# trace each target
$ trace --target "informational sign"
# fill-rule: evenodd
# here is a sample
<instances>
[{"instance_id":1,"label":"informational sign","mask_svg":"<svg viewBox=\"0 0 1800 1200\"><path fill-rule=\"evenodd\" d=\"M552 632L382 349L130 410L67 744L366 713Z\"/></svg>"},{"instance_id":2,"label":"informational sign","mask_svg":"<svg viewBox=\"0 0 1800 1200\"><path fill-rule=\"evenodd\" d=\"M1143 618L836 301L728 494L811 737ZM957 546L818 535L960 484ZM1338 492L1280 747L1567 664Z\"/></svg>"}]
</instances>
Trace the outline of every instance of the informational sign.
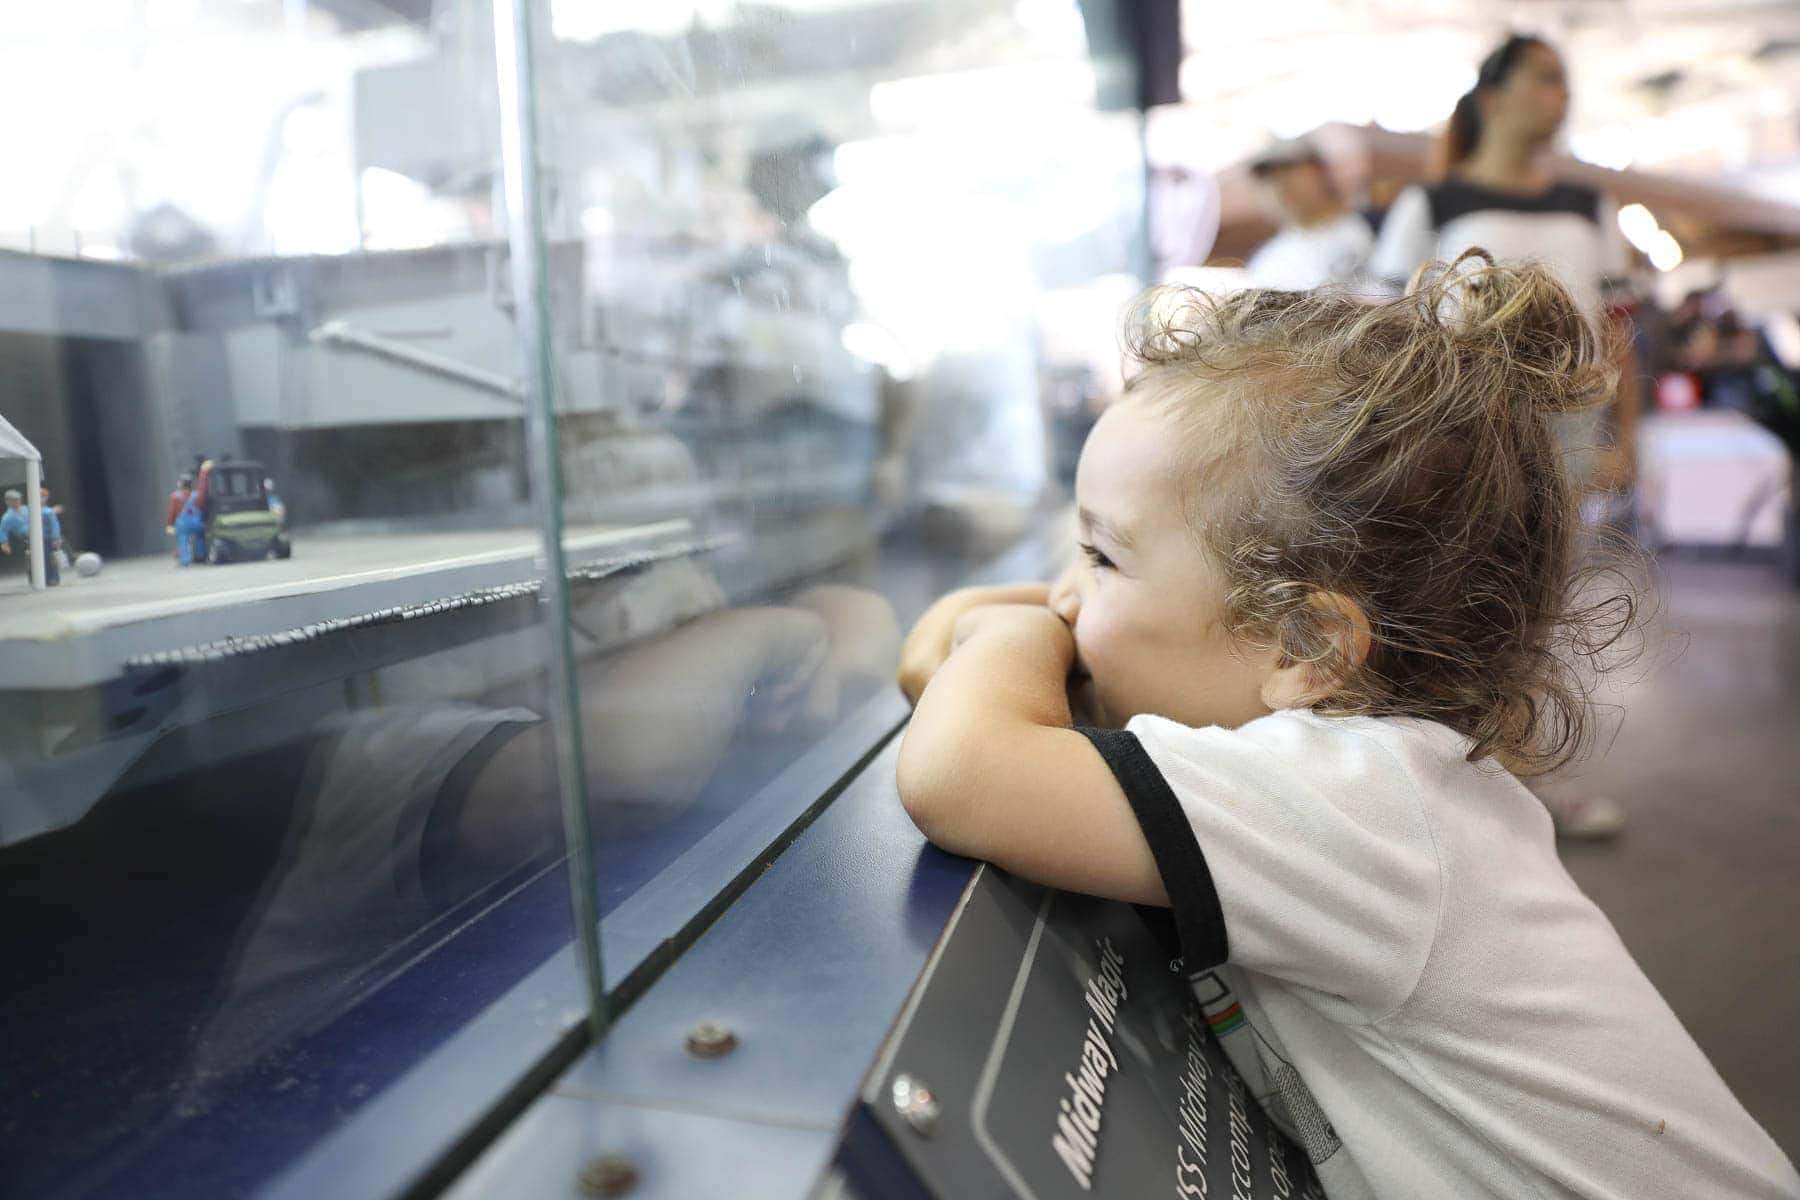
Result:
<instances>
[{"instance_id":1,"label":"informational sign","mask_svg":"<svg viewBox=\"0 0 1800 1200\"><path fill-rule=\"evenodd\" d=\"M866 1083L838 1162L846 1190L866 1200L916 1196L1080 1200L1096 1197L1262 1200L1324 1196L1305 1154L1268 1121L1232 1068L1167 950L1132 906L1035 887L986 866L978 872Z\"/></svg>"}]
</instances>

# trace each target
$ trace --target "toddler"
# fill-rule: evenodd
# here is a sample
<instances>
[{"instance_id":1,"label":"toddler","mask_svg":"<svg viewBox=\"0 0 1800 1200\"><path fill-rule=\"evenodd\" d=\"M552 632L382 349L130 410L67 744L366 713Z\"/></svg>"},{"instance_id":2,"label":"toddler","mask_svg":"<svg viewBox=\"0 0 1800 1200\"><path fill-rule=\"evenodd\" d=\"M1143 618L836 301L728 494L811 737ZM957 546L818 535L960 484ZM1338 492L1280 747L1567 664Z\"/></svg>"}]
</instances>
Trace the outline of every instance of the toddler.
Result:
<instances>
[{"instance_id":1,"label":"toddler","mask_svg":"<svg viewBox=\"0 0 1800 1200\"><path fill-rule=\"evenodd\" d=\"M1085 445L1075 485L1083 558L1054 584L964 591L937 603L904 647L900 683L917 705L899 756L898 787L909 814L932 841L1046 885L1174 909L1187 975L1223 1046L1273 1120L1305 1148L1332 1200L1462 1197L1800 1197L1800 1176L1736 1099L1556 856L1548 814L1511 771L1547 770L1579 754L1590 736L1589 703L1578 672L1633 622L1630 594L1577 602L1574 510L1549 418L1602 400L1609 384L1592 330L1551 272L1472 253L1423 271L1406 296L1379 305L1322 292L1151 293L1131 346L1140 371Z\"/></svg>"}]
</instances>

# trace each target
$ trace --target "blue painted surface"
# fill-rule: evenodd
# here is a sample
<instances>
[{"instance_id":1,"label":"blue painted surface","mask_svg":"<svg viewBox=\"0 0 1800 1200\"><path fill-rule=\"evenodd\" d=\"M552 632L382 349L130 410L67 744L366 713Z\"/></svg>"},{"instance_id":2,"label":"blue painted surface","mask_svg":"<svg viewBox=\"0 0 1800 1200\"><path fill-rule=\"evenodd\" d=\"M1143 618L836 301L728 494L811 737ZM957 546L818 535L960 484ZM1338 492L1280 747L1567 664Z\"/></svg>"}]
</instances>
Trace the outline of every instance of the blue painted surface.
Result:
<instances>
[{"instance_id":1,"label":"blue painted surface","mask_svg":"<svg viewBox=\"0 0 1800 1200\"><path fill-rule=\"evenodd\" d=\"M74 1170L46 1155L12 1177L32 1183L18 1195L147 1200L154 1197L247 1196L315 1145L335 1150L323 1174L316 1171L318 1153L302 1162L302 1184L328 1179L333 1187L280 1191L292 1196L389 1196L446 1149L453 1134L482 1115L498 1091L584 1016L586 993L568 947L567 883L560 866L529 882L337 1020L216 1087L189 1082L155 1102L129 1090L137 1075L155 1070L147 1052L114 1055L122 1087L84 1091L96 1136L112 1135L103 1152ZM148 1009L144 1015L165 1037L145 1039L181 1061L185 1039ZM144 1114L133 1128L109 1104ZM16 1194L0 1180L0 1196Z\"/></svg>"},{"instance_id":2,"label":"blue painted surface","mask_svg":"<svg viewBox=\"0 0 1800 1200\"><path fill-rule=\"evenodd\" d=\"M897 743L890 744L813 827L669 971L556 1086L557 1093L687 1106L835 1126L966 883L971 864L930 850L899 806L892 784ZM685 1054L684 1031L702 1019L723 1022L737 1031L741 1048L721 1060L699 1060Z\"/></svg>"},{"instance_id":3,"label":"blue painted surface","mask_svg":"<svg viewBox=\"0 0 1800 1200\"><path fill-rule=\"evenodd\" d=\"M461 1028L424 1062L257 1192L265 1200L314 1200L319 1197L385 1196L398 1194L420 1175L422 1167L446 1152L455 1133L478 1120L492 1101L496 1081L516 1076L522 1066L586 1017L587 993L572 944L568 945L481 1015Z\"/></svg>"},{"instance_id":4,"label":"blue painted surface","mask_svg":"<svg viewBox=\"0 0 1800 1200\"><path fill-rule=\"evenodd\" d=\"M491 1160L517 1153L508 1146L529 1145L541 1156L573 1152L555 1131L572 1105L586 1105L599 1135L583 1151L602 1145L607 1121L626 1109L636 1115L624 1127L657 1153L678 1153L687 1134L670 1113L694 1113L742 1127L749 1159L703 1156L689 1165L694 1189L683 1195L803 1195L823 1167L823 1155L801 1154L770 1130L803 1127L833 1143L864 1075L966 884L974 864L928 847L899 806L893 783L896 739L738 902L723 915L449 1194L465 1198L490 1195ZM721 1059L697 1060L684 1051L685 1032L700 1019L724 1022L739 1035L739 1048ZM743 1192L738 1176L748 1162L771 1171L781 1190ZM551 1169L551 1178L571 1178L580 1164L569 1157ZM785 1162L805 1171L775 1170Z\"/></svg>"},{"instance_id":5,"label":"blue painted surface","mask_svg":"<svg viewBox=\"0 0 1800 1200\"><path fill-rule=\"evenodd\" d=\"M831 1131L744 1121L698 1113L548 1097L533 1112L532 1119L509 1130L461 1180L455 1194L469 1197L592 1200L576 1183L582 1166L602 1154L627 1157L640 1173L629 1200L756 1200L803 1196L830 1156L836 1136Z\"/></svg>"},{"instance_id":6,"label":"blue painted surface","mask_svg":"<svg viewBox=\"0 0 1800 1200\"><path fill-rule=\"evenodd\" d=\"M11 1036L0 1054L0 1073L16 1085L0 1102L1 1194L73 1198L278 1195L382 1198L409 1184L582 1017L585 994L571 954L566 876L559 865L446 922L454 935L424 949L342 1015L230 1078L194 1080L190 1045L228 973L230 937L252 908L283 826L254 824L268 842L259 852L239 825L172 820L160 794L122 797L130 822L121 830L88 825L14 851L6 863L19 919L1 939L13 964L61 962L0 986ZM636 835L610 832L600 841L603 909L625 908L637 894L660 898L609 940L609 965L622 971L650 952L751 857L750 837L767 844L897 723L905 708L895 697L839 731L858 745L761 742L746 746L689 812ZM287 754L238 771L277 791L282 769L298 771L298 757ZM90 855L119 864L101 888L64 867ZM222 879L219 864L233 864L239 874ZM732 836L708 837L723 821ZM760 788L773 775L788 785Z\"/></svg>"}]
</instances>

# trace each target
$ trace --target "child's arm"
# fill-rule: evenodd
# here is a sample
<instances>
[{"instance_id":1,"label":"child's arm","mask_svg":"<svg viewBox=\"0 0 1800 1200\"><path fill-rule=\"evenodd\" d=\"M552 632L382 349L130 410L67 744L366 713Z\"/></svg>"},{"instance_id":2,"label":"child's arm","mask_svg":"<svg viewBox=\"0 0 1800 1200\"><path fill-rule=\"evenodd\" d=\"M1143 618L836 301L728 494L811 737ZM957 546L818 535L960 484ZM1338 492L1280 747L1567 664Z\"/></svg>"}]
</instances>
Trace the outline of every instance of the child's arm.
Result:
<instances>
[{"instance_id":1,"label":"child's arm","mask_svg":"<svg viewBox=\"0 0 1800 1200\"><path fill-rule=\"evenodd\" d=\"M954 649L925 689L902 743L898 768L899 792L907 811L926 836L945 850L990 861L1022 878L1069 890L1153 905L1169 903L1155 860L1122 789L1092 743L1072 728L1065 683L1074 659L1074 641L1062 619L1040 605L1005 605L970 610L957 623Z\"/></svg>"},{"instance_id":2,"label":"child's arm","mask_svg":"<svg viewBox=\"0 0 1800 1200\"><path fill-rule=\"evenodd\" d=\"M898 675L899 686L909 701L916 704L928 683L950 654L958 621L971 610L980 606L1020 604L1041 605L1047 604L1050 584L1045 583L1021 583L1005 585L963 588L947 594L932 604L907 635L901 648Z\"/></svg>"}]
</instances>

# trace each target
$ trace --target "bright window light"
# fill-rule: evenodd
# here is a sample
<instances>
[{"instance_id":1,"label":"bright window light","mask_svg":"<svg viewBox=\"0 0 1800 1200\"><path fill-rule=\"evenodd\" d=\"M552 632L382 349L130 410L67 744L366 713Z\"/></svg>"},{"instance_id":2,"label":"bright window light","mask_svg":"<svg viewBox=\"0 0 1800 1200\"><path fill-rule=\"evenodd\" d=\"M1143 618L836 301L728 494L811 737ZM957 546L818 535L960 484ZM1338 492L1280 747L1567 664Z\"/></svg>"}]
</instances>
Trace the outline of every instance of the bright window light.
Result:
<instances>
[{"instance_id":1,"label":"bright window light","mask_svg":"<svg viewBox=\"0 0 1800 1200\"><path fill-rule=\"evenodd\" d=\"M1424 62L1394 63L1391 71L1377 73L1369 80L1373 120L1384 128L1399 132L1417 132L1430 129L1447 119L1460 97L1475 84L1475 72L1463 64L1428 59ZM1353 84L1339 91L1339 100L1355 90ZM1355 117L1355 105L1343 109L1347 117Z\"/></svg>"},{"instance_id":2,"label":"bright window light","mask_svg":"<svg viewBox=\"0 0 1800 1200\"><path fill-rule=\"evenodd\" d=\"M1017 64L879 82L870 87L870 111L878 122L890 126L967 123L976 114L988 122L1030 115L1043 116L1046 109L1092 106L1095 92L1094 67L1085 61L1053 61Z\"/></svg>"},{"instance_id":3,"label":"bright window light","mask_svg":"<svg viewBox=\"0 0 1800 1200\"><path fill-rule=\"evenodd\" d=\"M1648 254L1661 230L1658 221L1644 205L1635 203L1621 207L1616 215L1620 231L1636 248Z\"/></svg>"},{"instance_id":4,"label":"bright window light","mask_svg":"<svg viewBox=\"0 0 1800 1200\"><path fill-rule=\"evenodd\" d=\"M864 361L884 367L892 378L901 382L911 378L916 369L912 357L892 332L880 325L869 322L854 322L843 327L840 340L846 351Z\"/></svg>"},{"instance_id":5,"label":"bright window light","mask_svg":"<svg viewBox=\"0 0 1800 1200\"><path fill-rule=\"evenodd\" d=\"M1571 132L1569 140L1571 151L1576 158L1611 170L1625 170L1635 161L1633 133L1629 125L1613 125L1591 130Z\"/></svg>"},{"instance_id":6,"label":"bright window light","mask_svg":"<svg viewBox=\"0 0 1800 1200\"><path fill-rule=\"evenodd\" d=\"M146 24L153 28L169 28L184 29L192 25L200 15L200 0L146 0L143 11Z\"/></svg>"},{"instance_id":7,"label":"bright window light","mask_svg":"<svg viewBox=\"0 0 1800 1200\"><path fill-rule=\"evenodd\" d=\"M580 215L581 228L588 237L604 238L614 234L616 227L616 219L612 210L602 205L593 205L584 209Z\"/></svg>"},{"instance_id":8,"label":"bright window light","mask_svg":"<svg viewBox=\"0 0 1800 1200\"><path fill-rule=\"evenodd\" d=\"M1087 47L1085 26L1077 0L1017 0L1014 6L1014 19L1041 48L1067 50L1082 54Z\"/></svg>"},{"instance_id":9,"label":"bright window light","mask_svg":"<svg viewBox=\"0 0 1800 1200\"><path fill-rule=\"evenodd\" d=\"M1660 230L1647 252L1652 264L1660 271L1667 272L1680 265L1684 258L1681 246L1669 232Z\"/></svg>"},{"instance_id":10,"label":"bright window light","mask_svg":"<svg viewBox=\"0 0 1800 1200\"><path fill-rule=\"evenodd\" d=\"M440 244L468 234L468 221L452 201L434 196L426 186L403 174L382 168L364 168L361 179L365 246L372 250L411 249Z\"/></svg>"}]
</instances>

